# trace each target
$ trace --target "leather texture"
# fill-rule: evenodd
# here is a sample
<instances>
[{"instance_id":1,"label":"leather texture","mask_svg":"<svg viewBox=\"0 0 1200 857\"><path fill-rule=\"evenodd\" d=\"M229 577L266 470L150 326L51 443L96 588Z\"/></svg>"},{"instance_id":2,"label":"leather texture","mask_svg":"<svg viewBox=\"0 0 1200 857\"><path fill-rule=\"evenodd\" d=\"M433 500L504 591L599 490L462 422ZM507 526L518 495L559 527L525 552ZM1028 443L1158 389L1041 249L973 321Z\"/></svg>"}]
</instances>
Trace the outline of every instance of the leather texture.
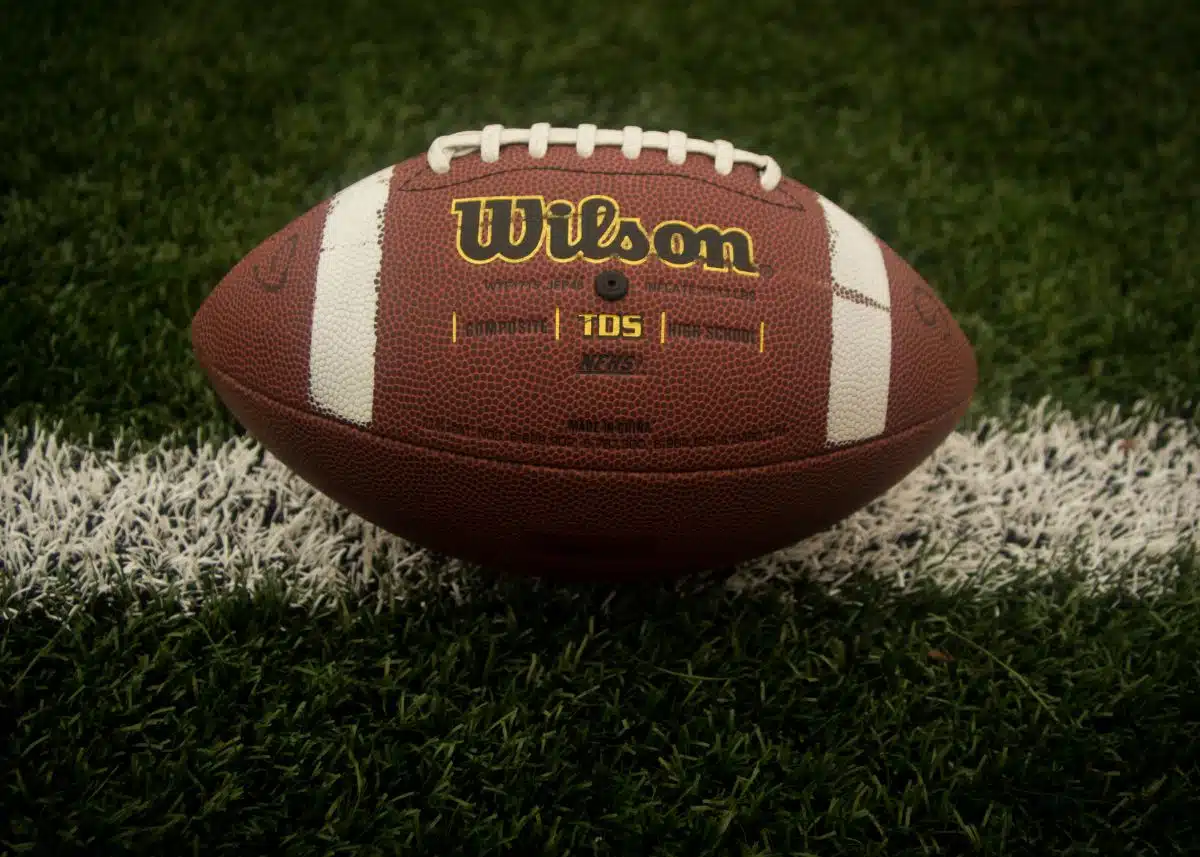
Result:
<instances>
[{"instance_id":1,"label":"leather texture","mask_svg":"<svg viewBox=\"0 0 1200 857\"><path fill-rule=\"evenodd\" d=\"M704 156L671 165L662 151L645 151L632 160L610 147L582 159L572 146L551 147L541 159L514 145L489 164L474 155L454 159L448 174L434 174L422 155L382 171L314 208L259 246L231 271L197 313L191 330L196 354L223 400L249 431L307 481L363 516L408 539L486 565L522 572L577 577L642 578L734 563L787 545L838 521L895 484L942 441L966 409L977 379L972 348L935 293L906 262L834 204L789 178L768 192L748 164L720 177ZM579 238L588 228L612 241L624 227L647 237L651 251L642 258L553 259L548 222L567 211L559 238ZM468 259L462 241L486 244L501 225L514 245L540 225L545 237L522 261ZM627 279L628 294L610 301L597 293L596 276L615 271ZM737 270L734 245L751 247L752 270ZM687 253L709 245L726 253L719 259ZM460 229L476 212L483 220L465 239Z\"/></svg>"}]
</instances>

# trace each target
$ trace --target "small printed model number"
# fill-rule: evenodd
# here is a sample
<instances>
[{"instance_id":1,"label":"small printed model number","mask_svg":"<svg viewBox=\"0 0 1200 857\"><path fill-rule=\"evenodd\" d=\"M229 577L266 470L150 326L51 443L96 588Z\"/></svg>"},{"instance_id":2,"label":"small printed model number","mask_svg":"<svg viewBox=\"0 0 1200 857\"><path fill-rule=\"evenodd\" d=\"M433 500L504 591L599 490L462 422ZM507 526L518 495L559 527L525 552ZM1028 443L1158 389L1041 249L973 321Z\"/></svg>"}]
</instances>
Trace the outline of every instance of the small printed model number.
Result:
<instances>
[{"instance_id":1,"label":"small printed model number","mask_svg":"<svg viewBox=\"0 0 1200 857\"><path fill-rule=\"evenodd\" d=\"M582 353L579 370L583 374L620 375L628 375L641 374L641 358L635 355L605 352Z\"/></svg>"}]
</instances>

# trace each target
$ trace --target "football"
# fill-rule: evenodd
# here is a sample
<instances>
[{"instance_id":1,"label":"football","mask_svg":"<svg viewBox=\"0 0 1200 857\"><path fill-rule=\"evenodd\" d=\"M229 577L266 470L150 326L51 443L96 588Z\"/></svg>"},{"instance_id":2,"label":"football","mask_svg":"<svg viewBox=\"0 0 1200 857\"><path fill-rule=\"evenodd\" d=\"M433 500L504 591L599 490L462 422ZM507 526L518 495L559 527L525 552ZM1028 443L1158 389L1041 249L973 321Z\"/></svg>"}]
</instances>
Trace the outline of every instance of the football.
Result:
<instances>
[{"instance_id":1,"label":"football","mask_svg":"<svg viewBox=\"0 0 1200 857\"><path fill-rule=\"evenodd\" d=\"M198 310L190 331L199 362L220 397L244 427L294 472L349 510L416 544L495 569L560 578L647 579L736 564L790 545L844 518L897 483L945 439L968 407L978 375L972 348L940 299L910 265L837 204L786 176L772 158L680 133L539 124L519 130L497 126L440 137L421 155L381 170L342 190L266 240L235 266Z\"/></svg>"}]
</instances>

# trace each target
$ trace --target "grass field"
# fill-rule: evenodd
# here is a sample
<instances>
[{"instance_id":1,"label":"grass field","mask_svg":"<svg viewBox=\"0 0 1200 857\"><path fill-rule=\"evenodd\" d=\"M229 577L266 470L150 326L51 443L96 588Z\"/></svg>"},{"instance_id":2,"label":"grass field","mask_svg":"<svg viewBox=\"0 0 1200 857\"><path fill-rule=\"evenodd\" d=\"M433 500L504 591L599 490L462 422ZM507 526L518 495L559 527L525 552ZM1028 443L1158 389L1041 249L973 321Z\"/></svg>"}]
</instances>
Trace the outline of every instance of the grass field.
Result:
<instances>
[{"instance_id":1,"label":"grass field","mask_svg":"<svg viewBox=\"0 0 1200 857\"><path fill-rule=\"evenodd\" d=\"M768 3L290 4L44 3L6 10L0 43L0 853L19 854L976 854L1167 855L1200 851L1200 568L1200 171L1197 167L1200 10L1159 0L1107 4L927 1L917 14L860 2ZM231 265L267 235L350 181L425 149L434 136L490 123L670 127L760 152L860 217L932 281L977 349L981 390L962 432L904 486L833 533L764 560L675 585L559 588L493 576L383 535L310 492L243 438L196 368L186 337L191 314Z\"/></svg>"}]
</instances>

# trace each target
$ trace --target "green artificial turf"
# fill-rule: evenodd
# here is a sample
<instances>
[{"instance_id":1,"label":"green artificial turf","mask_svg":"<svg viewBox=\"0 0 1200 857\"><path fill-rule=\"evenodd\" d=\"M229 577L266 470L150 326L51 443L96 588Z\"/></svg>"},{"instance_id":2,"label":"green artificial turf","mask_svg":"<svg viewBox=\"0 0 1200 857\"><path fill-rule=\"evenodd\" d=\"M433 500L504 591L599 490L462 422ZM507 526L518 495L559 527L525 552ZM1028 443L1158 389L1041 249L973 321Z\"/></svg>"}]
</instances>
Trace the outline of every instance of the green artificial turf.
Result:
<instances>
[{"instance_id":1,"label":"green artificial turf","mask_svg":"<svg viewBox=\"0 0 1200 857\"><path fill-rule=\"evenodd\" d=\"M1183 854L1200 842L1194 795L1200 787L1198 591L1188 581L1154 603L1086 597L1069 579L987 595L918 591L896 603L879 589L853 586L836 600L811 587L733 601L713 588L685 599L659 589L556 591L509 583L467 608L444 603L396 605L387 613L331 613L317 618L288 608L272 595L215 602L190 618L153 606L133 617L119 605L93 608L67 625L28 618L0 635L0 686L10 687L3 710L0 844L39 843L41 850L210 854L872 854ZM795 609L780 610L778 594L795 596Z\"/></svg>"},{"instance_id":2,"label":"green artificial turf","mask_svg":"<svg viewBox=\"0 0 1200 857\"><path fill-rule=\"evenodd\" d=\"M1070 3L924 3L918 15L864 3L657 3L343 4L131 3L74 7L50 3L15 12L0 40L8 60L0 76L0 260L0 396L10 427L37 417L62 419L74 435L190 433L201 424L226 434L233 425L203 382L186 347L186 324L205 295L239 256L308 207L378 166L422 152L436 135L496 121L677 128L771 154L791 173L859 214L936 285L976 346L981 365L981 408L1051 395L1073 406L1150 397L1173 410L1188 410L1200 375L1196 139L1200 12L1188 4L1119 2L1087 15Z\"/></svg>"}]
</instances>

